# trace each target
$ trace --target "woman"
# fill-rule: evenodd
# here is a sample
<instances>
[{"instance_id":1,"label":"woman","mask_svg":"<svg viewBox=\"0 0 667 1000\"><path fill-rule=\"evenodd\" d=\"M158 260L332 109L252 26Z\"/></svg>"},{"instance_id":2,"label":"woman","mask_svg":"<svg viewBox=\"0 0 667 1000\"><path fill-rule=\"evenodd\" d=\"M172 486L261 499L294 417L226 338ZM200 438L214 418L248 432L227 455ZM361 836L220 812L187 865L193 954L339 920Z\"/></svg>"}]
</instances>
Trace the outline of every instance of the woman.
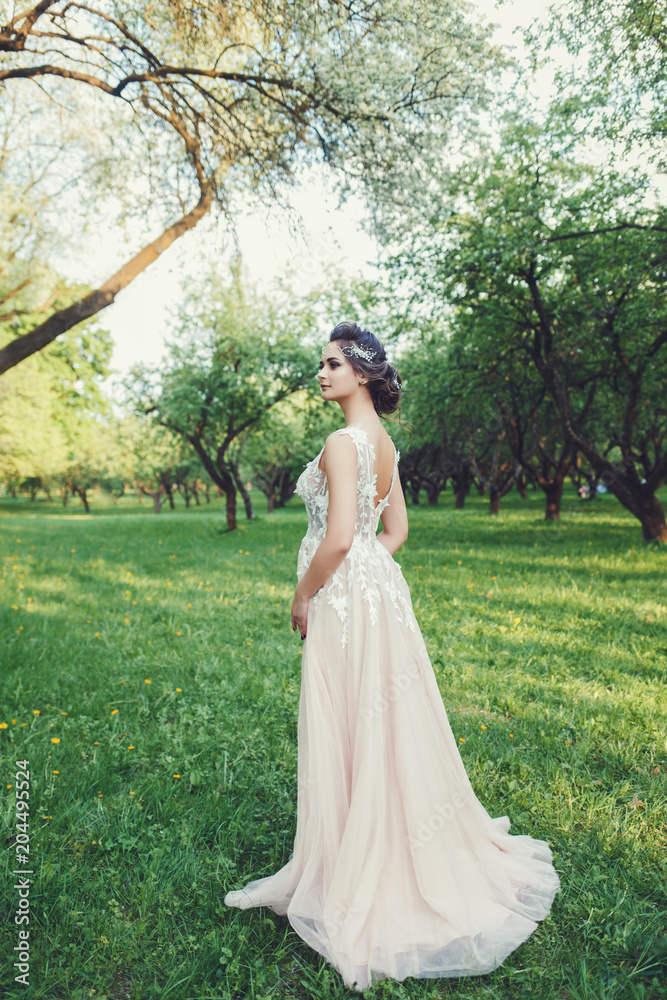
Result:
<instances>
[{"instance_id":1,"label":"woman","mask_svg":"<svg viewBox=\"0 0 667 1000\"><path fill-rule=\"evenodd\" d=\"M397 410L402 384L377 338L349 321L335 327L322 353L318 377L323 399L339 403L346 420L302 473L296 488L305 501L309 523L299 554L291 623L304 640L298 727L297 824L293 852L282 870L226 894L225 904L242 908L263 905L287 916L295 931L340 972L346 985L361 990L384 978L481 975L494 969L529 936L548 912L560 885L547 842L509 834L509 817L491 818L476 797L463 766L399 565L391 558L407 537L407 512L397 469L399 455L378 416Z\"/></svg>"}]
</instances>

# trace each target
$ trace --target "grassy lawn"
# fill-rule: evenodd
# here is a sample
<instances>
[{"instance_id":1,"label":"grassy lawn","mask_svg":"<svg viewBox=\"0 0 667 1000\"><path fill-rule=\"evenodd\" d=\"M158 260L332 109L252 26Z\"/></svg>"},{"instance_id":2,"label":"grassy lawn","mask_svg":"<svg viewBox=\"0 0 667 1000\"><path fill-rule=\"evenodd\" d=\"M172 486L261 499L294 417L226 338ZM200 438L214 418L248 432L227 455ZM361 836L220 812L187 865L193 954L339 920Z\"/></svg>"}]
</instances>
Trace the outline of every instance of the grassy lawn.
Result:
<instances>
[{"instance_id":1,"label":"grassy lawn","mask_svg":"<svg viewBox=\"0 0 667 1000\"><path fill-rule=\"evenodd\" d=\"M222 503L154 514L147 503L92 498L92 509L0 499L0 736L4 854L2 979L5 997L80 1000L353 997L336 972L295 934L286 919L264 908L243 912L223 906L223 894L286 864L294 839L301 642L288 622L298 549L306 518L299 499L269 517L261 503L257 519L227 534ZM667 997L666 866L667 856L667 552L644 546L639 525L609 494L588 505L569 492L561 525L544 524L542 494L505 498L500 516L491 518L484 499L472 495L464 511L454 511L451 492L434 508L410 508L410 538L399 554L447 710L475 791L492 816L509 815L513 832L548 840L563 886L546 921L497 971L480 978L380 982L366 996L401 998L472 997L499 1000L622 1000ZM30 770L30 986L15 983L16 910L14 761L26 759Z\"/></svg>"}]
</instances>

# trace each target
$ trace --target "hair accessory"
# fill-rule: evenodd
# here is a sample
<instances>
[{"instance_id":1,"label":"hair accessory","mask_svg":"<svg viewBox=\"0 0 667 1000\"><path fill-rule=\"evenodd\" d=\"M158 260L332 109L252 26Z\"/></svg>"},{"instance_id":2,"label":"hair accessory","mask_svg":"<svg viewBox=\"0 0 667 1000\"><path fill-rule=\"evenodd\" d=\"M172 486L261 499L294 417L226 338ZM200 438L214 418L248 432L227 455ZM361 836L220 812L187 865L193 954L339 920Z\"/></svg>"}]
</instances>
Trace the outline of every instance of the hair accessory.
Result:
<instances>
[{"instance_id":1,"label":"hair accessory","mask_svg":"<svg viewBox=\"0 0 667 1000\"><path fill-rule=\"evenodd\" d=\"M337 350L344 355L351 354L364 358L368 362L372 362L375 358L376 352L366 348L364 348L356 344L347 344L341 347L337 341L331 341L326 344L324 349L328 348L332 348Z\"/></svg>"},{"instance_id":2,"label":"hair accessory","mask_svg":"<svg viewBox=\"0 0 667 1000\"><path fill-rule=\"evenodd\" d=\"M347 351L354 354L359 357L363 357L367 362L372 362L375 357L375 352L355 344L351 344L347 348L341 348L344 354Z\"/></svg>"}]
</instances>

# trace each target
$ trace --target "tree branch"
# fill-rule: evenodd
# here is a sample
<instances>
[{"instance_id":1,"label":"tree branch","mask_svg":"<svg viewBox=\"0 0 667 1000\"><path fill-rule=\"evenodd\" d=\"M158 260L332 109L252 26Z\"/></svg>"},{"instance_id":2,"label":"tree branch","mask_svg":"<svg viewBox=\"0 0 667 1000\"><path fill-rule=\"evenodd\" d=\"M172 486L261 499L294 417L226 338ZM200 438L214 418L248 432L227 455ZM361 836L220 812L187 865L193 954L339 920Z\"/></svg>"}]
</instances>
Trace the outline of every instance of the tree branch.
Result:
<instances>
[{"instance_id":1,"label":"tree branch","mask_svg":"<svg viewBox=\"0 0 667 1000\"><path fill-rule=\"evenodd\" d=\"M70 328L96 314L114 301L115 296L161 255L173 242L198 223L211 208L214 191L213 184L203 190L199 202L192 210L166 229L158 238L146 246L101 286L71 305L55 313L28 333L18 337L0 350L0 375L32 354L42 349Z\"/></svg>"}]
</instances>

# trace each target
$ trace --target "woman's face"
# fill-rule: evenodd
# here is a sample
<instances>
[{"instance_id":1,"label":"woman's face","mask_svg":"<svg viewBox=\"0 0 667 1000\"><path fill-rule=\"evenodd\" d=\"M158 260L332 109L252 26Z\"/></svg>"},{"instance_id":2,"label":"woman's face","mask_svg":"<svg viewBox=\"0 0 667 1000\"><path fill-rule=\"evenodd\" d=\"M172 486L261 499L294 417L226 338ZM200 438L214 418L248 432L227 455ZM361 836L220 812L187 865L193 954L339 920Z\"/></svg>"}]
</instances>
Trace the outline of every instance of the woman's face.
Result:
<instances>
[{"instance_id":1,"label":"woman's face","mask_svg":"<svg viewBox=\"0 0 667 1000\"><path fill-rule=\"evenodd\" d=\"M324 346L320 363L320 368L317 377L319 381L323 398L328 400L339 401L359 391L359 377L349 360L335 343Z\"/></svg>"}]
</instances>

